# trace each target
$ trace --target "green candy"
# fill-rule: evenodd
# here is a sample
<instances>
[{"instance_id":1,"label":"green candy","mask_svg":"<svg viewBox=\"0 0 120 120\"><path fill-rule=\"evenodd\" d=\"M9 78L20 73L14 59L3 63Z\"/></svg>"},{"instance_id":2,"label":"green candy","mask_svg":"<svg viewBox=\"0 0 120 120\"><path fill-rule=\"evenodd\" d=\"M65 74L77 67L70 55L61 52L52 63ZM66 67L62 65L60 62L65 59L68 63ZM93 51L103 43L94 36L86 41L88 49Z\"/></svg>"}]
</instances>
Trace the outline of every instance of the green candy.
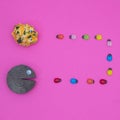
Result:
<instances>
[{"instance_id":1,"label":"green candy","mask_svg":"<svg viewBox=\"0 0 120 120\"><path fill-rule=\"evenodd\" d=\"M85 40L89 40L90 38L88 34L86 34L81 37Z\"/></svg>"}]
</instances>

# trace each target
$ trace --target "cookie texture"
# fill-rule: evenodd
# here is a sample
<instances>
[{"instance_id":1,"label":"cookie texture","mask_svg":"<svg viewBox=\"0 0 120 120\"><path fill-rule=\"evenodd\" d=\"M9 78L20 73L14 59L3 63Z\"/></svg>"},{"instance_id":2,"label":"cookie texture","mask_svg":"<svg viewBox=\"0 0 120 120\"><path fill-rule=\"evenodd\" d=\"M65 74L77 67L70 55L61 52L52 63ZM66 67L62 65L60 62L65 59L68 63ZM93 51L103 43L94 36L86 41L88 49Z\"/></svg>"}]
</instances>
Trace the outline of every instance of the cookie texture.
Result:
<instances>
[{"instance_id":1,"label":"cookie texture","mask_svg":"<svg viewBox=\"0 0 120 120\"><path fill-rule=\"evenodd\" d=\"M30 46L31 46L31 45L36 43L38 40L38 33L39 32L35 31L34 27L30 26L32 25L26 24L17 24L17 26L16 24L12 33L12 35L15 41L19 44L23 46L27 46L25 47Z\"/></svg>"},{"instance_id":2,"label":"cookie texture","mask_svg":"<svg viewBox=\"0 0 120 120\"><path fill-rule=\"evenodd\" d=\"M23 94L28 92L34 87L36 82L33 80L30 79L34 79L36 76L35 72L29 67L25 65L19 65L14 67L8 72L7 77L7 84L10 89L11 90L16 93L19 94Z\"/></svg>"}]
</instances>

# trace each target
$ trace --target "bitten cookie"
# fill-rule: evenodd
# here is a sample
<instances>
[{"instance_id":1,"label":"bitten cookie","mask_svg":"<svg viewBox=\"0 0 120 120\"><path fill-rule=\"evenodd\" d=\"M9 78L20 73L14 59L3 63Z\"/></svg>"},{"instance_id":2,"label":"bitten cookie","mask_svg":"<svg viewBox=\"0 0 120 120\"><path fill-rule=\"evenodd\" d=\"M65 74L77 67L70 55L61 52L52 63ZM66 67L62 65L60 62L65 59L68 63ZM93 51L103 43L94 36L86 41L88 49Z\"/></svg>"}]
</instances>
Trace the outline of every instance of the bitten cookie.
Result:
<instances>
[{"instance_id":1,"label":"bitten cookie","mask_svg":"<svg viewBox=\"0 0 120 120\"><path fill-rule=\"evenodd\" d=\"M11 90L16 93L19 94L23 94L28 92L33 89L33 86L34 88L36 82L32 79L36 78L36 74L35 73L29 66L23 65L19 65L17 66L16 66L10 69L7 75L7 84L10 89Z\"/></svg>"},{"instance_id":2,"label":"bitten cookie","mask_svg":"<svg viewBox=\"0 0 120 120\"><path fill-rule=\"evenodd\" d=\"M17 26L16 24L12 33L13 38L14 38L17 43L23 46L29 46L36 43L38 40L38 32L35 31L35 30L31 25L27 24L17 24Z\"/></svg>"}]
</instances>

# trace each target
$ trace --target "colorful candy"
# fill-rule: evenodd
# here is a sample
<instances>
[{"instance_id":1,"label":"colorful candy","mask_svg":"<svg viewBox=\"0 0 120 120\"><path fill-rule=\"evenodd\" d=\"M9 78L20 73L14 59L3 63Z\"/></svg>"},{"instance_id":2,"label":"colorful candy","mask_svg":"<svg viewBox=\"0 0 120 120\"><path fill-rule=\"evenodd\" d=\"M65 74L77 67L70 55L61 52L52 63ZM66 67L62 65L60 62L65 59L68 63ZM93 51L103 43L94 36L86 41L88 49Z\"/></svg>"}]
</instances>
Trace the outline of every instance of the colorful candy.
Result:
<instances>
[{"instance_id":1,"label":"colorful candy","mask_svg":"<svg viewBox=\"0 0 120 120\"><path fill-rule=\"evenodd\" d=\"M89 78L88 80L87 78L87 83L90 84L94 84L95 82L93 79Z\"/></svg>"},{"instance_id":2,"label":"colorful candy","mask_svg":"<svg viewBox=\"0 0 120 120\"><path fill-rule=\"evenodd\" d=\"M77 39L77 36L74 34L72 34L68 37L73 40Z\"/></svg>"},{"instance_id":3,"label":"colorful candy","mask_svg":"<svg viewBox=\"0 0 120 120\"><path fill-rule=\"evenodd\" d=\"M60 40L64 39L64 35L63 34L59 34L55 37L58 39L62 39Z\"/></svg>"},{"instance_id":4,"label":"colorful candy","mask_svg":"<svg viewBox=\"0 0 120 120\"><path fill-rule=\"evenodd\" d=\"M81 37L85 40L89 40L90 38L91 37L87 34L85 34Z\"/></svg>"},{"instance_id":5,"label":"colorful candy","mask_svg":"<svg viewBox=\"0 0 120 120\"><path fill-rule=\"evenodd\" d=\"M97 34L95 37L96 40L102 40L102 35L101 34Z\"/></svg>"},{"instance_id":6,"label":"colorful candy","mask_svg":"<svg viewBox=\"0 0 120 120\"><path fill-rule=\"evenodd\" d=\"M113 73L112 68L108 68L107 73L108 76L112 76Z\"/></svg>"},{"instance_id":7,"label":"colorful candy","mask_svg":"<svg viewBox=\"0 0 120 120\"><path fill-rule=\"evenodd\" d=\"M71 78L70 81L71 84L77 84L78 82L79 81L75 78Z\"/></svg>"},{"instance_id":8,"label":"colorful candy","mask_svg":"<svg viewBox=\"0 0 120 120\"><path fill-rule=\"evenodd\" d=\"M109 38L107 41L107 46L111 47L112 46L112 42Z\"/></svg>"},{"instance_id":9,"label":"colorful candy","mask_svg":"<svg viewBox=\"0 0 120 120\"><path fill-rule=\"evenodd\" d=\"M103 79L102 78L99 82L101 83L99 84L105 85L103 84L107 84L107 80Z\"/></svg>"},{"instance_id":10,"label":"colorful candy","mask_svg":"<svg viewBox=\"0 0 120 120\"><path fill-rule=\"evenodd\" d=\"M107 57L107 61L111 62L113 58L112 55L113 54L108 54Z\"/></svg>"},{"instance_id":11,"label":"colorful candy","mask_svg":"<svg viewBox=\"0 0 120 120\"><path fill-rule=\"evenodd\" d=\"M59 83L63 80L60 78L55 78L54 81L54 83Z\"/></svg>"}]
</instances>

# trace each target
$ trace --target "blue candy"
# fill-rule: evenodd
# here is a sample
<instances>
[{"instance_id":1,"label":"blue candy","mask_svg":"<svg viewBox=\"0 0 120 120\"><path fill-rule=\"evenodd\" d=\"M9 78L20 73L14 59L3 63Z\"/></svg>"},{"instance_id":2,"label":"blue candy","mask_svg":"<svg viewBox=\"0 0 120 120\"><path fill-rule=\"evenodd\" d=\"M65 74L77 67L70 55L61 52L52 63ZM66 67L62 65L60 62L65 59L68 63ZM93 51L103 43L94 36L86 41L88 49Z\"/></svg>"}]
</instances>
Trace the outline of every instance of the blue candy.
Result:
<instances>
[{"instance_id":1,"label":"blue candy","mask_svg":"<svg viewBox=\"0 0 120 120\"><path fill-rule=\"evenodd\" d=\"M107 57L107 61L111 62L113 58L112 55L113 54L108 54Z\"/></svg>"},{"instance_id":2,"label":"blue candy","mask_svg":"<svg viewBox=\"0 0 120 120\"><path fill-rule=\"evenodd\" d=\"M71 84L77 84L78 82L79 81L75 78L71 78L70 81Z\"/></svg>"}]
</instances>

